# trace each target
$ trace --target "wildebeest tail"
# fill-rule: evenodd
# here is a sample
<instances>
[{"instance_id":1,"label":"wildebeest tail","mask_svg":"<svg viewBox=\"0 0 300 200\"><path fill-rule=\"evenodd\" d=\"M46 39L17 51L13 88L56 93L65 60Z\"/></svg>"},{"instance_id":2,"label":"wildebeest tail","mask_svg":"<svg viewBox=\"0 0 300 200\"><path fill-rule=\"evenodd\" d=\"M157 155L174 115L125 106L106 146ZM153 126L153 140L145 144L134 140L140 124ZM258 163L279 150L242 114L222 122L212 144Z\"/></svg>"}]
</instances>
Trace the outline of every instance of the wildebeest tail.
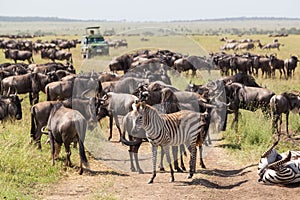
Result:
<instances>
[{"instance_id":1,"label":"wildebeest tail","mask_svg":"<svg viewBox=\"0 0 300 200\"><path fill-rule=\"evenodd\" d=\"M85 148L82 140L80 138L79 140L79 152L81 161L85 167L88 167L88 162L85 152Z\"/></svg>"},{"instance_id":2,"label":"wildebeest tail","mask_svg":"<svg viewBox=\"0 0 300 200\"><path fill-rule=\"evenodd\" d=\"M47 101L51 101L50 94L49 86L48 88L46 85L46 92L45 90L46 94Z\"/></svg>"}]
</instances>

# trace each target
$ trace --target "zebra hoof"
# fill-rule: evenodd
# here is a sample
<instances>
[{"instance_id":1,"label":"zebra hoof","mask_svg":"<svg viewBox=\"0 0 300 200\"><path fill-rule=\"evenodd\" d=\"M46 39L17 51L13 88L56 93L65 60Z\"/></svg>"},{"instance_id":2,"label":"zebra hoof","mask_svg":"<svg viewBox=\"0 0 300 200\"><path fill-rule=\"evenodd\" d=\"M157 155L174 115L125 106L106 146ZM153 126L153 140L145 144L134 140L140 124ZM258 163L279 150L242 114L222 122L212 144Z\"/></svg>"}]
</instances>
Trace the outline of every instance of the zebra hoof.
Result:
<instances>
[{"instance_id":1,"label":"zebra hoof","mask_svg":"<svg viewBox=\"0 0 300 200\"><path fill-rule=\"evenodd\" d=\"M148 184L152 184L153 183L153 179L150 179L148 182Z\"/></svg>"},{"instance_id":2,"label":"zebra hoof","mask_svg":"<svg viewBox=\"0 0 300 200\"><path fill-rule=\"evenodd\" d=\"M183 166L181 167L183 171L187 171L186 170L185 166Z\"/></svg>"},{"instance_id":3,"label":"zebra hoof","mask_svg":"<svg viewBox=\"0 0 300 200\"><path fill-rule=\"evenodd\" d=\"M175 181L174 177L171 177L170 180L171 183Z\"/></svg>"}]
</instances>

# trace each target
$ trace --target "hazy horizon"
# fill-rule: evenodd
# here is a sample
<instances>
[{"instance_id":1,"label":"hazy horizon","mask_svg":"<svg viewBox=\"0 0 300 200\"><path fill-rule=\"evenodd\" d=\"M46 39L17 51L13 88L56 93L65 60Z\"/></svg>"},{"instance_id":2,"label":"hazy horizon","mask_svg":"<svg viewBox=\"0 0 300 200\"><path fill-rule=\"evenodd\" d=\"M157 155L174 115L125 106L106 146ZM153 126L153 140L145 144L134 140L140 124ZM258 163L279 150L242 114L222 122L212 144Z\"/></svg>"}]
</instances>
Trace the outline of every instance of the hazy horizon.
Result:
<instances>
[{"instance_id":1,"label":"hazy horizon","mask_svg":"<svg viewBox=\"0 0 300 200\"><path fill-rule=\"evenodd\" d=\"M252 0L251 3L234 0L221 1L213 0L208 1L196 0L188 0L175 2L170 0L158 1L160 0L152 0L149 2L134 0L123 1L113 0L103 2L95 0L54 0L50 1L32 0L24 1L16 0L6 1L2 6L1 16L16 17L55 17L67 19L87 20L128 21L175 21L213 19L248 17L246 18L257 17L292 18L300 18L300 15L297 8L299 7L300 1L290 0L283 1L275 0L263 0L265 1ZM21 6L15 6L19 4Z\"/></svg>"}]
</instances>

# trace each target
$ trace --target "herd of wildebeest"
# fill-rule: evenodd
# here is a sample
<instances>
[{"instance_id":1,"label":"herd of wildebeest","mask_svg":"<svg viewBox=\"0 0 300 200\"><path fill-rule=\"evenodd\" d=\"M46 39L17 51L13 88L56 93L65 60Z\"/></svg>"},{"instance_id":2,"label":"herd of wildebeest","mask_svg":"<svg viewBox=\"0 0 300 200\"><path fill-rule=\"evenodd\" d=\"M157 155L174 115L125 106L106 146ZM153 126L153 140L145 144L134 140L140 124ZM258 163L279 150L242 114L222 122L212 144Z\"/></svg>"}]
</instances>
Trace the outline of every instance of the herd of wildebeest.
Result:
<instances>
[{"instance_id":1,"label":"herd of wildebeest","mask_svg":"<svg viewBox=\"0 0 300 200\"><path fill-rule=\"evenodd\" d=\"M42 149L41 138L44 133L49 136L53 164L59 153L60 148L63 143L66 151L66 165L71 166L70 154L71 156L70 143L79 144L80 164L80 174L84 173L82 165L88 165L84 144L87 129L92 130L96 127L98 122L104 118L109 117L109 141L112 137L114 119L120 136L119 140L128 145L132 171L144 172L139 166L138 151L143 141L148 141L154 147L160 146L165 154L169 157L168 147L172 146L172 150L175 169L179 172L186 170L181 156L181 167L178 163L178 146L183 153L186 147L191 154L189 179L195 171L193 164L195 158L195 149L198 145L200 152L200 165L205 168L202 156L202 145L209 141L209 131L224 131L226 127L228 114L235 114L231 127L237 129L239 109L254 111L261 109L264 114L272 119L273 125L272 133L281 134L282 114L286 114L286 133L289 137L288 123L289 111L299 112L300 104L300 93L296 91L276 94L272 91L257 84L252 76L258 76L259 69L264 77L274 77L277 69L280 73L280 79L283 71L285 79L292 79L297 65L298 59L295 55L285 60L278 59L274 53L269 56L263 56L250 53L236 54L228 54L223 52L211 53L209 57L199 56L185 56L180 53L167 50L141 50L114 58L109 65L110 72L93 72L81 74L77 74L72 64L72 56L69 49L76 47L77 40L55 40L49 42L23 40L3 39L0 43L0 48L4 49L5 59L13 59L15 63L1 63L0 68L1 91L0 108L0 120L4 122L8 119L22 120L22 100L19 95L28 93L31 106L31 127L28 131L32 140L38 147ZM259 172L260 180L266 183L279 183L286 184L299 181L299 161L295 153L286 157L274 153L275 143L262 157ZM185 92L172 85L170 76L178 76L179 73L192 71L191 76L197 76L198 70L219 70L222 76L220 79L210 81L203 85L187 84ZM178 135L183 134L179 129L183 126L188 130L193 129L195 125L181 125L183 109L189 112L200 113L198 124L191 134L180 140ZM155 126L150 128L146 124L146 113L149 109L159 113L158 117L161 121L162 130ZM32 53L41 53L41 57L53 61L48 63L36 64L32 58ZM148 131L159 130L162 135L157 138L153 138ZM46 94L47 101L39 102L39 95L40 91ZM153 175L149 183L152 183L155 176L156 157L153 162ZM235 48L242 49L240 44L251 43L255 41L245 41L238 43ZM171 181L175 180L171 163ZM19 60L23 61L27 60L28 64L16 62ZM54 60L66 61L65 65ZM124 116L121 124L118 116ZM159 167L163 169L162 159Z\"/></svg>"}]
</instances>

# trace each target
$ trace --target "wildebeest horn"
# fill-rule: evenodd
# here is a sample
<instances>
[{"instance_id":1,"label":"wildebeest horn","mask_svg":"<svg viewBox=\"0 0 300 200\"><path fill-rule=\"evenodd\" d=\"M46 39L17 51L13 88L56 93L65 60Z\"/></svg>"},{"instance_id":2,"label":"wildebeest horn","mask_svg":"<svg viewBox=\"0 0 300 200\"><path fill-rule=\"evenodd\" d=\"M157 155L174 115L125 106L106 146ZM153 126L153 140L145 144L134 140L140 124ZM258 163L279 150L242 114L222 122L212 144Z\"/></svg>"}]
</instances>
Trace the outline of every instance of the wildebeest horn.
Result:
<instances>
[{"instance_id":1,"label":"wildebeest horn","mask_svg":"<svg viewBox=\"0 0 300 200\"><path fill-rule=\"evenodd\" d=\"M290 150L286 158L283 159L275 162L269 165L268 166L269 169L274 169L274 170L278 169L279 166L282 165L287 162L290 161L291 157L291 152Z\"/></svg>"},{"instance_id":2,"label":"wildebeest horn","mask_svg":"<svg viewBox=\"0 0 300 200\"><path fill-rule=\"evenodd\" d=\"M278 144L279 140L278 138L277 142L276 140L271 147L261 155L261 158L265 158L265 157L269 156L273 148Z\"/></svg>"},{"instance_id":3,"label":"wildebeest horn","mask_svg":"<svg viewBox=\"0 0 300 200\"><path fill-rule=\"evenodd\" d=\"M10 86L6 95L7 96L9 96L10 92L10 88L11 90Z\"/></svg>"},{"instance_id":4,"label":"wildebeest horn","mask_svg":"<svg viewBox=\"0 0 300 200\"><path fill-rule=\"evenodd\" d=\"M85 94L86 95L90 90L91 92L91 89L89 89L85 90L81 95L81 98L84 98L82 97L86 98Z\"/></svg>"},{"instance_id":5,"label":"wildebeest horn","mask_svg":"<svg viewBox=\"0 0 300 200\"><path fill-rule=\"evenodd\" d=\"M41 128L41 132L45 134L48 134L48 131L45 129L48 127L44 126Z\"/></svg>"}]
</instances>

